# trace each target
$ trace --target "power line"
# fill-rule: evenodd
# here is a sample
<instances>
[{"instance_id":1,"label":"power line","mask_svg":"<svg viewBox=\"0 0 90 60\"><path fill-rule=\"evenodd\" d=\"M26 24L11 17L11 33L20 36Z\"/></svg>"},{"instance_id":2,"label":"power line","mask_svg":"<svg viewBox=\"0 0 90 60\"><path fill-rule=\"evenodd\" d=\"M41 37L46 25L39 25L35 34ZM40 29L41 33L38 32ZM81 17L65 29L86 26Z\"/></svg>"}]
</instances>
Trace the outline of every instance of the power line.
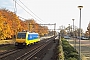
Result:
<instances>
[{"instance_id":1,"label":"power line","mask_svg":"<svg viewBox=\"0 0 90 60\"><path fill-rule=\"evenodd\" d=\"M26 6L25 5L25 4L20 1L22 0L19 0L25 7L37 17L41 20L44 21L40 18L34 13Z\"/></svg>"},{"instance_id":2,"label":"power line","mask_svg":"<svg viewBox=\"0 0 90 60\"><path fill-rule=\"evenodd\" d=\"M40 21L34 17L34 16L29 13L31 12L29 12L18 3L14 0L12 0L16 2L14 3L16 3L22 8L30 15L40 22L42 21Z\"/></svg>"},{"instance_id":3,"label":"power line","mask_svg":"<svg viewBox=\"0 0 90 60\"><path fill-rule=\"evenodd\" d=\"M18 16L20 18L24 20L28 20L22 17Z\"/></svg>"}]
</instances>

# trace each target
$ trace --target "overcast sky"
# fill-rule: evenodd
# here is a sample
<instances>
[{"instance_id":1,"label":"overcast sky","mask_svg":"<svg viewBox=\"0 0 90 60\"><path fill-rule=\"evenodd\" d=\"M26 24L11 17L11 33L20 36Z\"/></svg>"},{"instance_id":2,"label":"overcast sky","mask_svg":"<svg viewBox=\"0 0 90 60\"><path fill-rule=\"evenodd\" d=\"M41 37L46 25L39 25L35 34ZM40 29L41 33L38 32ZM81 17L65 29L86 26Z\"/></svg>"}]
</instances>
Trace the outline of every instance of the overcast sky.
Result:
<instances>
[{"instance_id":1,"label":"overcast sky","mask_svg":"<svg viewBox=\"0 0 90 60\"><path fill-rule=\"evenodd\" d=\"M76 19L75 20L74 22L75 26L79 27L80 11L78 7L80 5L84 6L83 7L81 11L81 16L82 14L81 19L82 20L81 25L82 28L85 32L87 29L87 27L90 21L90 0L19 0L21 1L17 0L16 0L18 4L16 4L17 10L16 14L21 17L25 18L26 19L32 19L30 18L36 19L34 20L38 23L43 23L48 24L48 23L52 24L56 23L56 29L60 28L58 27L62 25L66 27L69 25L67 24L73 25L73 23L72 19ZM15 4L14 6L14 1L12 0L0 0L0 8L5 8L9 10L14 12ZM26 7L27 7L31 10L28 10ZM21 6L24 8L19 7ZM26 6L25 8L24 5ZM30 13L27 13L28 12ZM37 16L39 17L36 17Z\"/></svg>"}]
</instances>

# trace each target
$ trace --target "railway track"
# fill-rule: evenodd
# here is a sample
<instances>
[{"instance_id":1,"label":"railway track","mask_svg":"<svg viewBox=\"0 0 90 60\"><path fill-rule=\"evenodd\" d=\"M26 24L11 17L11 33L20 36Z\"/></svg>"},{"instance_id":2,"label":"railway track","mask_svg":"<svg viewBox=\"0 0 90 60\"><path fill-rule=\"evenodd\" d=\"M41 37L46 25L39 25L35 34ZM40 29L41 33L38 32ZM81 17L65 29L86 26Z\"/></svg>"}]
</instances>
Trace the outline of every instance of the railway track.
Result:
<instances>
[{"instance_id":1,"label":"railway track","mask_svg":"<svg viewBox=\"0 0 90 60\"><path fill-rule=\"evenodd\" d=\"M20 51L21 50L14 49L13 50L7 51L3 53L0 54L0 59L5 58L5 57L13 54Z\"/></svg>"},{"instance_id":2,"label":"railway track","mask_svg":"<svg viewBox=\"0 0 90 60\"><path fill-rule=\"evenodd\" d=\"M0 46L0 55L5 52L9 51L13 49L15 49L15 48L14 44L3 44L1 45Z\"/></svg>"},{"instance_id":3,"label":"railway track","mask_svg":"<svg viewBox=\"0 0 90 60\"><path fill-rule=\"evenodd\" d=\"M44 51L42 53L41 50L46 50L44 49L46 48L44 47L49 46L49 49L52 44L50 45L48 45L52 42L53 44L53 38L49 38L51 39L43 40L39 43L35 45L31 46L28 48L21 49L17 49L13 51L6 53L2 55L0 55L0 60L33 60L34 56L36 59L37 57L35 56L40 54L37 54L41 52L41 54L46 54L45 53ZM44 55L40 55L42 56ZM47 47L47 49L48 49L48 48Z\"/></svg>"},{"instance_id":4,"label":"railway track","mask_svg":"<svg viewBox=\"0 0 90 60\"><path fill-rule=\"evenodd\" d=\"M14 44L2 44L1 46L0 44L0 48L5 47L7 47L12 45Z\"/></svg>"},{"instance_id":5,"label":"railway track","mask_svg":"<svg viewBox=\"0 0 90 60\"><path fill-rule=\"evenodd\" d=\"M39 52L46 46L51 42L46 43L48 44L45 43L37 47L30 51L19 57L14 60L29 60L33 57Z\"/></svg>"}]
</instances>

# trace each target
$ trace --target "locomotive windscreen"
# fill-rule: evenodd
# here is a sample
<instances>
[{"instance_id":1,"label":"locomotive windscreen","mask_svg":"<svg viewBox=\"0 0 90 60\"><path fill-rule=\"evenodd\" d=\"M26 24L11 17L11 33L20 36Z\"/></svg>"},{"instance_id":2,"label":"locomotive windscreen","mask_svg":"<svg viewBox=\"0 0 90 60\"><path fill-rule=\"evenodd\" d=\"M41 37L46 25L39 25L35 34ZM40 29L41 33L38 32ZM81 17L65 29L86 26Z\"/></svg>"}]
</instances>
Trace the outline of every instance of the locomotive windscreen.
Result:
<instances>
[{"instance_id":1,"label":"locomotive windscreen","mask_svg":"<svg viewBox=\"0 0 90 60\"><path fill-rule=\"evenodd\" d=\"M17 39L25 39L26 37L26 33L18 33L17 35Z\"/></svg>"}]
</instances>

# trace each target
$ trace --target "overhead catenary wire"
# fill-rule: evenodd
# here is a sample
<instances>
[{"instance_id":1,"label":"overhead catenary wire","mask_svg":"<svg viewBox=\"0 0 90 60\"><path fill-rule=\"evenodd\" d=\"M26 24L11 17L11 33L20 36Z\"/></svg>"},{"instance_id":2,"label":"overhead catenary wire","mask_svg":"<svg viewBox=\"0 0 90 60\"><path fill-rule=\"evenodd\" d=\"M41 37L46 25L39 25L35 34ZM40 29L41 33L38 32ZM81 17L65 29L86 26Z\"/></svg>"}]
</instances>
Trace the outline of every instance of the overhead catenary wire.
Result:
<instances>
[{"instance_id":1,"label":"overhead catenary wire","mask_svg":"<svg viewBox=\"0 0 90 60\"><path fill-rule=\"evenodd\" d=\"M42 22L36 18L31 14L29 14L31 13L27 11L27 10L14 0L12 0L16 2L14 3L16 3L27 12L27 13L40 22Z\"/></svg>"},{"instance_id":2,"label":"overhead catenary wire","mask_svg":"<svg viewBox=\"0 0 90 60\"><path fill-rule=\"evenodd\" d=\"M31 12L29 12L23 7L15 0L12 1L16 1L16 5L17 4L22 8L30 15L40 22L42 22L35 18L37 17L41 20L37 15L36 15L28 8L21 2L27 9L33 13L36 17L35 17L31 14L29 13ZM25 19L19 16L19 18L21 18L25 20L28 20L26 19ZM19 0L19 1L20 1L21 0Z\"/></svg>"},{"instance_id":3,"label":"overhead catenary wire","mask_svg":"<svg viewBox=\"0 0 90 60\"><path fill-rule=\"evenodd\" d=\"M33 12L26 6L25 5L23 2L20 1L22 0L18 0L31 12L38 18L43 21L40 17L39 17Z\"/></svg>"}]
</instances>

